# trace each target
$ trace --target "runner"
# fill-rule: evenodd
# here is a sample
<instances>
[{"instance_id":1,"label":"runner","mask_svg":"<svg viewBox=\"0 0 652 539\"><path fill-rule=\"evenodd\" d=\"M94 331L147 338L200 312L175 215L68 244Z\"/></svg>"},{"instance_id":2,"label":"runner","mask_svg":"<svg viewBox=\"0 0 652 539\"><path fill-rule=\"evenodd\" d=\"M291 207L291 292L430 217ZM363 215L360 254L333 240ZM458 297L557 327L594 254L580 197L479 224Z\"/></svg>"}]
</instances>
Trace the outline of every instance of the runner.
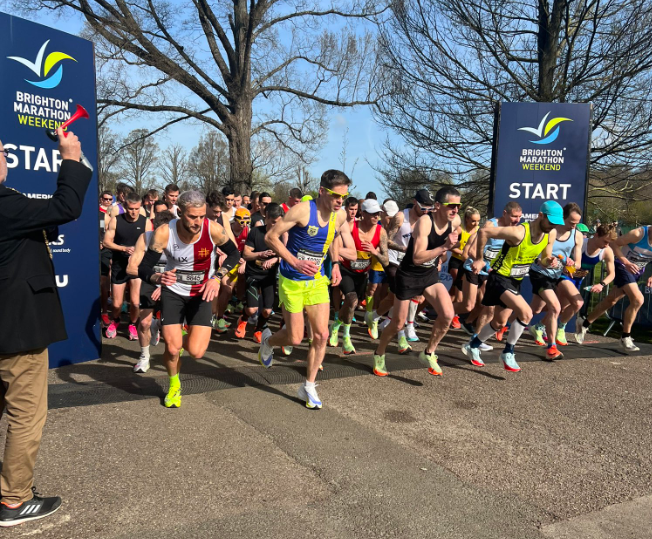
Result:
<instances>
[{"instance_id":1,"label":"runner","mask_svg":"<svg viewBox=\"0 0 652 539\"><path fill-rule=\"evenodd\" d=\"M466 259L464 249L471 236L475 235L478 230L481 217L479 211L474 208L469 206L465 211L460 235L459 246L454 248L451 252L451 256L448 262L448 272L451 277L453 283L449 292L454 301L460 301L462 296L462 287L457 287L458 279L458 271L461 267ZM456 315L453 319L451 327L458 330L461 326L459 317Z\"/></svg>"},{"instance_id":2,"label":"runner","mask_svg":"<svg viewBox=\"0 0 652 539\"><path fill-rule=\"evenodd\" d=\"M362 297L365 292L368 274L371 268L371 257L373 256L382 263L388 264L388 257L387 234L379 223L381 208L377 201L369 198L362 203L362 219L358 222L354 221L351 233L355 245L357 257L355 261L344 260L341 264L341 279L339 288L344 297L344 302L339 313L339 319L333 322L330 332L329 345L334 347L338 346L338 334L340 326L344 325L343 346L343 353L347 355L356 354L350 338L350 328L359 297Z\"/></svg>"},{"instance_id":3,"label":"runner","mask_svg":"<svg viewBox=\"0 0 652 539\"><path fill-rule=\"evenodd\" d=\"M280 265L279 294L286 326L272 336L269 328L263 331L259 358L264 367L271 367L273 359L273 347L278 346L296 346L302 342L304 331L304 308L312 328L313 339L308 352L306 382L299 389L298 394L308 408L317 409L323 407L315 387L316 376L324 357L328 337L329 299L328 289L329 281L324 272L323 261L337 231L341 234L346 252L346 258L355 259L355 249L345 214L341 209L351 181L342 171L328 170L321 177L318 200L297 204L265 235L266 242L282 259ZM332 285L339 285L341 278L339 264L335 262L332 272ZM281 240L281 236L288 232L287 248ZM336 246L333 258L337 262L339 253Z\"/></svg>"},{"instance_id":4,"label":"runner","mask_svg":"<svg viewBox=\"0 0 652 539\"><path fill-rule=\"evenodd\" d=\"M532 317L532 309L520 293L521 280L528 274L531 265L546 248L545 255L542 259L544 266L555 268L560 260L552 256L552 249L556 236L555 225L564 226L563 211L560 205L554 201L547 201L541 207L540 212L536 220L515 226L495 226L481 229L478 233L475 256L472 266L474 272L479 274L485 267L484 249L488 239L503 239L504 243L498 256L493 260L483 300L483 305L496 307L492 320L484 326L479 328L479 332L466 344L462 346L463 353L470 358L472 364L479 367L485 366L480 353L480 345L505 326L512 312L517 316L509 331L505 348L500 357L505 369L516 373L521 370L515 359L514 347Z\"/></svg>"},{"instance_id":5,"label":"runner","mask_svg":"<svg viewBox=\"0 0 652 539\"><path fill-rule=\"evenodd\" d=\"M162 285L161 296L161 320L163 336L165 340L164 362L170 381L164 404L167 408L177 408L181 406L180 353L182 349L194 359L201 358L209 345L211 332L211 303L219 291L221 279L239 260L239 252L220 225L205 218L206 212L205 196L195 190L182 193L178 200L179 218L157 228L152 236L148 249L139 266L138 273L141 279L155 285ZM215 248L218 244L228 256L223 265L214 274L216 257ZM164 253L166 257L166 267L164 273L158 273L153 269ZM184 322L188 325L187 336L181 334Z\"/></svg>"},{"instance_id":6,"label":"runner","mask_svg":"<svg viewBox=\"0 0 652 539\"><path fill-rule=\"evenodd\" d=\"M544 268L539 260L533 262L529 275L534 296L531 304L533 315L540 313L545 306L547 313L540 324L529 327L535 339L536 344L543 346L543 327L549 336L546 356L548 360L563 359L563 354L557 349L557 344L564 346L568 345L565 336L565 322L558 323L558 319L561 313L561 297L565 298L572 303L576 309L572 314L580 309L583 303L581 295L571 280L564 279L563 273L573 273L580 268L583 242L583 236L576 228L581 219L581 208L575 203L569 203L563 209L564 226L557 229L557 237L552 247L552 255L563 262L555 268Z\"/></svg>"},{"instance_id":7,"label":"runner","mask_svg":"<svg viewBox=\"0 0 652 539\"><path fill-rule=\"evenodd\" d=\"M180 193L179 187L175 184L171 183L166 186L164 192L163 200L166 202L168 210L172 212L176 218L178 215L178 208L177 203Z\"/></svg>"},{"instance_id":8,"label":"runner","mask_svg":"<svg viewBox=\"0 0 652 539\"><path fill-rule=\"evenodd\" d=\"M113 197L110 191L103 191L100 196L99 211L100 233L100 263L101 275L100 279L101 291L101 323L102 329L106 329L110 324L108 299L110 294L110 270L112 255L112 250L104 246L103 241L107 223L107 213L109 213L112 206Z\"/></svg>"},{"instance_id":9,"label":"runner","mask_svg":"<svg viewBox=\"0 0 652 539\"><path fill-rule=\"evenodd\" d=\"M301 189L297 188L292 188L289 193L288 197L287 202L281 205L286 214L291 208L300 203L303 196Z\"/></svg>"},{"instance_id":10,"label":"runner","mask_svg":"<svg viewBox=\"0 0 652 539\"><path fill-rule=\"evenodd\" d=\"M461 221L458 213L461 206L460 192L451 187L443 187L437 191L435 197L434 212L421 216L415 226L404 257L396 274L394 286L395 298L392 321L382 332L378 346L374 354L374 374L378 376L388 376L385 361L386 346L403 326L408 316L408 308L413 298L423 295L434 308L438 316L433 326L429 341L424 351L420 353L419 359L427 363L429 374L439 376L443 374L436 353L437 346L448 330L454 314L451 298L446 288L439 280L439 263L458 243Z\"/></svg>"},{"instance_id":11,"label":"runner","mask_svg":"<svg viewBox=\"0 0 652 539\"><path fill-rule=\"evenodd\" d=\"M638 286L637 280L643 275L647 266L652 260L652 248L650 230L652 226L648 225L637 228L617 238L615 242L611 243L615 256L615 274L614 285L607 296L589 313L576 334L577 343L583 343L590 324L596 320L608 310L616 305L624 296L628 297L629 305L625 310L622 323L623 328L620 341L622 348L629 352L633 352L641 350L634 344L631 334L631 330L639 310L644 303L644 298ZM652 287L652 276L647 281L647 286Z\"/></svg>"},{"instance_id":12,"label":"runner","mask_svg":"<svg viewBox=\"0 0 652 539\"><path fill-rule=\"evenodd\" d=\"M227 216L229 221L232 222L235 216L235 212L236 210L234 206L235 198L235 193L233 189L228 186L222 187L222 195L227 206L223 210L224 214Z\"/></svg>"},{"instance_id":13,"label":"runner","mask_svg":"<svg viewBox=\"0 0 652 539\"><path fill-rule=\"evenodd\" d=\"M354 197L348 197L344 204L344 210L346 213L346 218L349 230L353 231L353 226L356 221L356 217L358 213L359 207L358 199ZM331 289L331 302L334 313L334 319L336 322L339 318L339 314L342 304L342 294L339 286L333 286ZM325 265L327 270L332 267L332 260L329 255L325 261Z\"/></svg>"},{"instance_id":14,"label":"runner","mask_svg":"<svg viewBox=\"0 0 652 539\"><path fill-rule=\"evenodd\" d=\"M259 208L254 212L252 214L251 218L253 227L264 226L265 220L265 210L268 204L272 203L272 199L269 193L264 192L259 195L257 206Z\"/></svg>"},{"instance_id":15,"label":"runner","mask_svg":"<svg viewBox=\"0 0 652 539\"><path fill-rule=\"evenodd\" d=\"M111 339L116 337L120 321L120 316L127 284L129 281L129 295L130 307L129 311L130 323L128 330L128 340L138 340L138 335L136 325L139 315L140 291L140 279L127 275L127 268L129 257L133 254L138 237L147 230L146 226L147 222L146 217L141 214L141 198L134 192L129 192L126 197L125 204L125 213L119 215L110 221L109 225L104 237L104 245L113 251L111 271L112 297L112 320L106 330L105 336Z\"/></svg>"},{"instance_id":16,"label":"runner","mask_svg":"<svg viewBox=\"0 0 652 539\"><path fill-rule=\"evenodd\" d=\"M266 209L265 226L252 228L247 237L242 256L247 263L245 272L246 292L246 307L238 322L236 338L245 338L248 318L258 313L253 340L260 344L263 330L267 329L267 323L273 310L275 297L275 288L279 258L265 243L265 234L285 215L281 206L275 203L270 203Z\"/></svg>"},{"instance_id":17,"label":"runner","mask_svg":"<svg viewBox=\"0 0 652 539\"><path fill-rule=\"evenodd\" d=\"M153 212L154 204L158 199L158 192L154 189L150 189L142 198L142 202L146 217L151 220L153 220L156 214Z\"/></svg>"},{"instance_id":18,"label":"runner","mask_svg":"<svg viewBox=\"0 0 652 539\"><path fill-rule=\"evenodd\" d=\"M141 348L141 354L133 369L134 373L146 373L150 367L150 342L154 334L154 347L158 344L160 337L160 332L157 321L152 320L155 310L159 310L159 302L161 291L160 285L156 286L146 281L142 281L140 289L140 313L138 325L138 337ZM148 231L140 235L136 244L134 254L130 257L126 272L131 276L138 278L138 268L144 256L154 231ZM153 224L155 228L172 221L175 217L169 210L161 210L156 216ZM158 262L154 267L154 272L163 273L167 262L165 255L162 255Z\"/></svg>"},{"instance_id":19,"label":"runner","mask_svg":"<svg viewBox=\"0 0 652 539\"><path fill-rule=\"evenodd\" d=\"M108 227L110 220L118 216L125 213L125 204L126 198L129 193L135 193L134 189L130 186L124 183L116 183L116 201L111 208L105 215L105 231ZM141 206L140 215L145 216L145 211Z\"/></svg>"}]
</instances>

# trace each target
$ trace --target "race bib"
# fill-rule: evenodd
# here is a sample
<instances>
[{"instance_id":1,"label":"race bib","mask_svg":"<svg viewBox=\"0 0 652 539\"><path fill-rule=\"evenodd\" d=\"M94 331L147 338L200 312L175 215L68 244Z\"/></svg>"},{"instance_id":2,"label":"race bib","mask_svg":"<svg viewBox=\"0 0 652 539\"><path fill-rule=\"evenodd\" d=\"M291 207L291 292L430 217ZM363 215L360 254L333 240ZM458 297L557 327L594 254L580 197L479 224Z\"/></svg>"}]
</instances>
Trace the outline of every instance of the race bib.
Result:
<instances>
[{"instance_id":1,"label":"race bib","mask_svg":"<svg viewBox=\"0 0 652 539\"><path fill-rule=\"evenodd\" d=\"M527 265L513 265L510 271L510 276L513 277L520 278L525 277L529 272L530 266L529 264Z\"/></svg>"},{"instance_id":2,"label":"race bib","mask_svg":"<svg viewBox=\"0 0 652 539\"><path fill-rule=\"evenodd\" d=\"M177 282L191 285L202 284L204 277L204 271L191 272L193 271L182 271L178 270L176 273L177 278Z\"/></svg>"},{"instance_id":3,"label":"race bib","mask_svg":"<svg viewBox=\"0 0 652 539\"><path fill-rule=\"evenodd\" d=\"M435 258L426 262L421 265L425 267L429 267L436 266L438 263L439 257L435 257Z\"/></svg>"},{"instance_id":4,"label":"race bib","mask_svg":"<svg viewBox=\"0 0 652 539\"><path fill-rule=\"evenodd\" d=\"M370 259L358 259L356 260L351 262L350 265L351 269L356 270L363 270L370 266Z\"/></svg>"},{"instance_id":5,"label":"race bib","mask_svg":"<svg viewBox=\"0 0 652 539\"><path fill-rule=\"evenodd\" d=\"M642 259L636 256L635 253L630 252L628 258L629 261L633 263L640 269L644 269L650 261L651 260L648 260Z\"/></svg>"},{"instance_id":6,"label":"race bib","mask_svg":"<svg viewBox=\"0 0 652 539\"><path fill-rule=\"evenodd\" d=\"M486 261L491 261L497 257L500 251L489 250L485 250L483 257Z\"/></svg>"},{"instance_id":7,"label":"race bib","mask_svg":"<svg viewBox=\"0 0 652 539\"><path fill-rule=\"evenodd\" d=\"M303 250L299 250L297 254L297 259L302 260L308 260L314 262L317 266L321 266L323 259L323 253L316 252Z\"/></svg>"},{"instance_id":8,"label":"race bib","mask_svg":"<svg viewBox=\"0 0 652 539\"><path fill-rule=\"evenodd\" d=\"M405 255L405 252L399 251L394 251L397 253L396 255L398 262L401 262L403 259Z\"/></svg>"},{"instance_id":9,"label":"race bib","mask_svg":"<svg viewBox=\"0 0 652 539\"><path fill-rule=\"evenodd\" d=\"M164 273L166 265L164 264L162 265L155 265L154 268L155 273Z\"/></svg>"}]
</instances>

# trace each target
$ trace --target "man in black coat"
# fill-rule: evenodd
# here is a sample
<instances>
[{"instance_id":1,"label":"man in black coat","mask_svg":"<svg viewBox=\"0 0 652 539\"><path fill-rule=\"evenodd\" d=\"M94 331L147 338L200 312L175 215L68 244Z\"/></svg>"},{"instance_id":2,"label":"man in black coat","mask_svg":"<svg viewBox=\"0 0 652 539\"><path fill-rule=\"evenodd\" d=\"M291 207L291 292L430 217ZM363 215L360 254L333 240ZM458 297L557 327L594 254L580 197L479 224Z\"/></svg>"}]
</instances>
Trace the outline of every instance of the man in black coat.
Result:
<instances>
[{"instance_id":1,"label":"man in black coat","mask_svg":"<svg viewBox=\"0 0 652 539\"><path fill-rule=\"evenodd\" d=\"M47 241L47 230L74 220L81 215L84 197L92 175L92 171L80 163L81 144L72 131L65 136L59 128L59 149L62 160L56 193L49 200L31 199L4 185L7 175L7 152L0 141L0 326L2 333L0 340L0 410L7 408L8 428L0 484L0 528L47 516L57 510L61 504L60 497L42 498L33 492L33 472L47 413L47 399L48 345L67 338L51 255Z\"/></svg>"}]
</instances>

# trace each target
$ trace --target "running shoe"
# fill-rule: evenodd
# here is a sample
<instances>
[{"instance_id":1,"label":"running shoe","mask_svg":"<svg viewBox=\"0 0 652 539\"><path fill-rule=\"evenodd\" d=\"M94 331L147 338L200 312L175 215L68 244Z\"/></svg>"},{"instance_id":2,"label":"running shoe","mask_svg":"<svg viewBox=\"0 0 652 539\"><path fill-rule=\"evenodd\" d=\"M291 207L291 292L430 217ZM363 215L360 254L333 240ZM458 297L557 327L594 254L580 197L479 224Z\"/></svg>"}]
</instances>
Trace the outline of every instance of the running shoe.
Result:
<instances>
[{"instance_id":1,"label":"running shoe","mask_svg":"<svg viewBox=\"0 0 652 539\"><path fill-rule=\"evenodd\" d=\"M411 342L418 342L419 338L416 333L414 326L414 324L407 324L406 329L405 331L407 340Z\"/></svg>"},{"instance_id":2,"label":"running shoe","mask_svg":"<svg viewBox=\"0 0 652 539\"><path fill-rule=\"evenodd\" d=\"M130 341L138 340L138 334L136 326L133 323L128 326L129 337L128 337Z\"/></svg>"},{"instance_id":3,"label":"running shoe","mask_svg":"<svg viewBox=\"0 0 652 539\"><path fill-rule=\"evenodd\" d=\"M474 327L472 323L467 322L461 320L461 326L464 331L470 336L473 336L476 332Z\"/></svg>"},{"instance_id":4,"label":"running shoe","mask_svg":"<svg viewBox=\"0 0 652 539\"><path fill-rule=\"evenodd\" d=\"M545 342L548 342L548 338L547 333L545 326L546 325L542 325L542 337Z\"/></svg>"},{"instance_id":5,"label":"running shoe","mask_svg":"<svg viewBox=\"0 0 652 539\"><path fill-rule=\"evenodd\" d=\"M305 406L310 409L322 409L322 403L316 391L315 387L309 388L308 389L305 385L301 385L298 390L298 395L300 399L305 401Z\"/></svg>"},{"instance_id":6,"label":"running shoe","mask_svg":"<svg viewBox=\"0 0 652 539\"><path fill-rule=\"evenodd\" d=\"M262 331L256 331L253 336L253 338L254 342L260 344L261 342L262 335Z\"/></svg>"},{"instance_id":7,"label":"running shoe","mask_svg":"<svg viewBox=\"0 0 652 539\"><path fill-rule=\"evenodd\" d=\"M256 325L258 320L259 313L257 312L253 315L248 317L247 323L250 325Z\"/></svg>"},{"instance_id":8,"label":"running shoe","mask_svg":"<svg viewBox=\"0 0 652 539\"><path fill-rule=\"evenodd\" d=\"M105 334L107 338L111 339L115 338L117 334L117 330L121 322L113 320L115 321L111 321L111 322L106 330Z\"/></svg>"},{"instance_id":9,"label":"running shoe","mask_svg":"<svg viewBox=\"0 0 652 539\"><path fill-rule=\"evenodd\" d=\"M181 386L171 386L164 400L164 404L166 408L180 408L181 404Z\"/></svg>"},{"instance_id":10,"label":"running shoe","mask_svg":"<svg viewBox=\"0 0 652 539\"><path fill-rule=\"evenodd\" d=\"M235 333L236 338L240 339L244 339L246 336L247 322L240 317L239 317L236 330Z\"/></svg>"},{"instance_id":11,"label":"running shoe","mask_svg":"<svg viewBox=\"0 0 652 539\"><path fill-rule=\"evenodd\" d=\"M35 487L32 487L33 499L17 504L12 504L0 503L0 527L9 527L44 518L56 512L61 506L61 497L42 497L37 494Z\"/></svg>"},{"instance_id":12,"label":"running shoe","mask_svg":"<svg viewBox=\"0 0 652 539\"><path fill-rule=\"evenodd\" d=\"M328 345L332 347L338 347L338 334L341 323L338 321L331 323Z\"/></svg>"},{"instance_id":13,"label":"running shoe","mask_svg":"<svg viewBox=\"0 0 652 539\"><path fill-rule=\"evenodd\" d=\"M385 355L380 355L374 354L373 358L374 362L373 374L377 376L382 377L388 376L388 371L386 370L385 359Z\"/></svg>"},{"instance_id":14,"label":"running shoe","mask_svg":"<svg viewBox=\"0 0 652 539\"><path fill-rule=\"evenodd\" d=\"M493 350L493 346L486 343L481 343L479 347L479 350L482 351L489 351Z\"/></svg>"},{"instance_id":15,"label":"running shoe","mask_svg":"<svg viewBox=\"0 0 652 539\"><path fill-rule=\"evenodd\" d=\"M236 305L235 309L236 313L242 313L244 310L244 304L241 302L240 302Z\"/></svg>"},{"instance_id":16,"label":"running shoe","mask_svg":"<svg viewBox=\"0 0 652 539\"><path fill-rule=\"evenodd\" d=\"M373 320L373 312L370 311L366 311L364 317L364 323L369 327L371 323Z\"/></svg>"},{"instance_id":17,"label":"running shoe","mask_svg":"<svg viewBox=\"0 0 652 539\"><path fill-rule=\"evenodd\" d=\"M558 349L556 345L552 345L547 348L546 353L546 359L551 360L563 359L563 355Z\"/></svg>"},{"instance_id":18,"label":"running shoe","mask_svg":"<svg viewBox=\"0 0 652 539\"><path fill-rule=\"evenodd\" d=\"M133 370L134 373L146 373L150 368L150 359L141 353L138 362L134 365Z\"/></svg>"},{"instance_id":19,"label":"running shoe","mask_svg":"<svg viewBox=\"0 0 652 539\"><path fill-rule=\"evenodd\" d=\"M422 311L421 311L417 313L416 318L421 321L425 323L429 322L430 320L426 314Z\"/></svg>"},{"instance_id":20,"label":"running shoe","mask_svg":"<svg viewBox=\"0 0 652 539\"><path fill-rule=\"evenodd\" d=\"M234 306L230 303L226 306L225 312L230 314L233 313L234 309Z\"/></svg>"},{"instance_id":21,"label":"running shoe","mask_svg":"<svg viewBox=\"0 0 652 539\"><path fill-rule=\"evenodd\" d=\"M442 376L443 374L442 370L438 362L438 356L434 353L429 353L422 351L419 356L419 360L429 365L428 373L435 376Z\"/></svg>"},{"instance_id":22,"label":"running shoe","mask_svg":"<svg viewBox=\"0 0 652 539\"><path fill-rule=\"evenodd\" d=\"M344 336L343 339L343 347L342 347L344 356L345 355L352 355L356 353L354 346L352 344L350 336Z\"/></svg>"},{"instance_id":23,"label":"running shoe","mask_svg":"<svg viewBox=\"0 0 652 539\"><path fill-rule=\"evenodd\" d=\"M271 329L267 328L262 332L261 339L261 345L258 353L258 357L260 362L264 367L269 368L272 366L273 360L273 348L267 344L268 340L272 335Z\"/></svg>"},{"instance_id":24,"label":"running shoe","mask_svg":"<svg viewBox=\"0 0 652 539\"><path fill-rule=\"evenodd\" d=\"M458 315L455 315L453 319L452 318L451 327L453 329L460 329L461 327L461 323Z\"/></svg>"},{"instance_id":25,"label":"running shoe","mask_svg":"<svg viewBox=\"0 0 652 539\"><path fill-rule=\"evenodd\" d=\"M533 336L536 345L541 346L545 346L545 343L543 339L543 329L538 325L533 325L529 326L529 333Z\"/></svg>"},{"instance_id":26,"label":"running shoe","mask_svg":"<svg viewBox=\"0 0 652 539\"><path fill-rule=\"evenodd\" d=\"M111 322L108 314L106 313L102 313L101 316L101 323L102 329L106 329L110 324Z\"/></svg>"},{"instance_id":27,"label":"running shoe","mask_svg":"<svg viewBox=\"0 0 652 539\"><path fill-rule=\"evenodd\" d=\"M369 335L372 339L377 340L379 335L378 330L379 332L379 322L377 318L376 320L372 320L370 324L368 324L368 333Z\"/></svg>"},{"instance_id":28,"label":"running shoe","mask_svg":"<svg viewBox=\"0 0 652 539\"><path fill-rule=\"evenodd\" d=\"M229 326L224 318L220 318L214 326L215 329L218 334L223 334L227 332Z\"/></svg>"},{"instance_id":29,"label":"running shoe","mask_svg":"<svg viewBox=\"0 0 652 539\"><path fill-rule=\"evenodd\" d=\"M282 346L281 349L282 353L284 356L288 356L292 354L293 348L292 346Z\"/></svg>"},{"instance_id":30,"label":"running shoe","mask_svg":"<svg viewBox=\"0 0 652 539\"><path fill-rule=\"evenodd\" d=\"M391 322L391 318L387 317L379 324L378 330L382 332Z\"/></svg>"},{"instance_id":31,"label":"running shoe","mask_svg":"<svg viewBox=\"0 0 652 539\"><path fill-rule=\"evenodd\" d=\"M475 348L471 347L470 343L465 343L462 347L462 353L470 359L472 365L479 367L483 367L485 365L481 357L479 348Z\"/></svg>"},{"instance_id":32,"label":"running shoe","mask_svg":"<svg viewBox=\"0 0 652 539\"><path fill-rule=\"evenodd\" d=\"M150 343L154 346L159 345L161 333L160 328L160 323L157 319L153 319L150 328L151 339Z\"/></svg>"},{"instance_id":33,"label":"running shoe","mask_svg":"<svg viewBox=\"0 0 652 539\"><path fill-rule=\"evenodd\" d=\"M518 372L521 370L515 359L515 353L504 352L500 354L500 359L503 363L505 370L512 372Z\"/></svg>"},{"instance_id":34,"label":"running shoe","mask_svg":"<svg viewBox=\"0 0 652 539\"><path fill-rule=\"evenodd\" d=\"M560 346L566 346L569 344L568 343L566 338L565 329L561 328L558 328L556 336L556 344Z\"/></svg>"},{"instance_id":35,"label":"running shoe","mask_svg":"<svg viewBox=\"0 0 652 539\"><path fill-rule=\"evenodd\" d=\"M620 339L620 343L622 348L629 352L635 352L640 350L640 348L635 345L632 338L630 337L624 337Z\"/></svg>"},{"instance_id":36,"label":"running shoe","mask_svg":"<svg viewBox=\"0 0 652 539\"><path fill-rule=\"evenodd\" d=\"M401 336L398 341L398 353L401 354L405 354L409 353L412 349L413 348L409 345L407 340L405 336Z\"/></svg>"},{"instance_id":37,"label":"running shoe","mask_svg":"<svg viewBox=\"0 0 652 539\"><path fill-rule=\"evenodd\" d=\"M576 328L575 339L578 344L583 344L584 341L589 328L584 326L584 322L585 318L578 316L576 322Z\"/></svg>"},{"instance_id":38,"label":"running shoe","mask_svg":"<svg viewBox=\"0 0 652 539\"><path fill-rule=\"evenodd\" d=\"M508 330L508 327L506 326L501 329L502 330L497 331L495 335L497 340L500 342L503 338L505 334Z\"/></svg>"}]
</instances>

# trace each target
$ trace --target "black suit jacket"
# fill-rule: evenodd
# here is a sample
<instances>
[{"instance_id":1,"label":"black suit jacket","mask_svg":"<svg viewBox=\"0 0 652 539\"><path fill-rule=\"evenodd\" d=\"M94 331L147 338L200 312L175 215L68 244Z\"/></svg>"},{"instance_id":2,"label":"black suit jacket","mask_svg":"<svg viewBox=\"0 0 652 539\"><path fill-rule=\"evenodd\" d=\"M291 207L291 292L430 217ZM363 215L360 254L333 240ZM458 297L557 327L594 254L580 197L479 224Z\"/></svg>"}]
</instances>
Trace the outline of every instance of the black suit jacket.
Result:
<instances>
[{"instance_id":1,"label":"black suit jacket","mask_svg":"<svg viewBox=\"0 0 652 539\"><path fill-rule=\"evenodd\" d=\"M30 199L0 183L0 354L14 354L46 347L50 344L67 338L62 310L55 280L54 268L45 238L48 229L72 221L81 215L84 197L92 175L91 171L80 163L70 160L64 160L61 165L56 193L49 200Z\"/></svg>"}]
</instances>

